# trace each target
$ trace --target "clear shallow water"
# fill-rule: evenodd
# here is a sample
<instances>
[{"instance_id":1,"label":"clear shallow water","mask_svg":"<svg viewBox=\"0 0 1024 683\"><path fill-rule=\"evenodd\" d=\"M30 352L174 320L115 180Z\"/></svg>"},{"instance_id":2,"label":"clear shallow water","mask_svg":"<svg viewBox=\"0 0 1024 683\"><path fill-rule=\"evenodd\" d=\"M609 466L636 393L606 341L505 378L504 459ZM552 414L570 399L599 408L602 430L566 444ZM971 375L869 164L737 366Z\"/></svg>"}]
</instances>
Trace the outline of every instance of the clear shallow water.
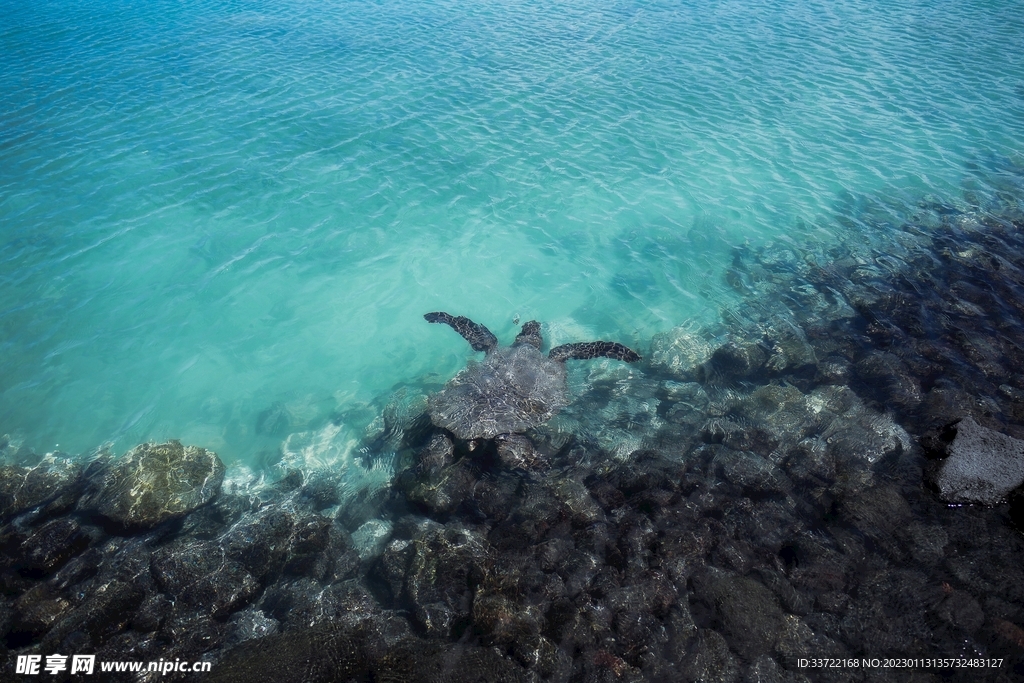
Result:
<instances>
[{"instance_id":1,"label":"clear shallow water","mask_svg":"<svg viewBox=\"0 0 1024 683\"><path fill-rule=\"evenodd\" d=\"M1000 165L1024 140L1024 3L507 3L414 2L0 3L0 359L0 429L39 449L86 450L111 440L119 451L146 439L180 438L246 462L281 443L281 434L256 432L261 414L283 404L293 428L318 427L334 414L356 435L374 411L361 409L403 383L444 380L463 366L471 351L453 332L421 319L431 309L469 315L508 341L515 333L514 317L542 319L549 343L607 337L643 347L652 335L687 321L712 320L743 293L730 286L731 247L749 242L830 240L836 230L870 230L851 208L864 195L888 197L896 214L928 195L992 194Z\"/></svg>"}]
</instances>

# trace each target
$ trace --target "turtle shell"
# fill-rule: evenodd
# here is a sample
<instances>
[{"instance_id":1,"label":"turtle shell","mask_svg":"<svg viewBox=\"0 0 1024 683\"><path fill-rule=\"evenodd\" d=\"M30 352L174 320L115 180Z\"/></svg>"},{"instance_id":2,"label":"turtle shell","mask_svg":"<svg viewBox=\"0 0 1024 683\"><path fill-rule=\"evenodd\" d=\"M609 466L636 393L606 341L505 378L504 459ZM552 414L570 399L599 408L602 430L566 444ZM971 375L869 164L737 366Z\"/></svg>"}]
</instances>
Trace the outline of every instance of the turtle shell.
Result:
<instances>
[{"instance_id":1,"label":"turtle shell","mask_svg":"<svg viewBox=\"0 0 1024 683\"><path fill-rule=\"evenodd\" d=\"M450 381L444 389L429 399L428 410L434 424L447 429L460 439L493 438L501 434L521 433L548 420L569 402L564 362L553 361L530 344L520 344L506 348L496 348L482 361L470 364Z\"/></svg>"}]
</instances>

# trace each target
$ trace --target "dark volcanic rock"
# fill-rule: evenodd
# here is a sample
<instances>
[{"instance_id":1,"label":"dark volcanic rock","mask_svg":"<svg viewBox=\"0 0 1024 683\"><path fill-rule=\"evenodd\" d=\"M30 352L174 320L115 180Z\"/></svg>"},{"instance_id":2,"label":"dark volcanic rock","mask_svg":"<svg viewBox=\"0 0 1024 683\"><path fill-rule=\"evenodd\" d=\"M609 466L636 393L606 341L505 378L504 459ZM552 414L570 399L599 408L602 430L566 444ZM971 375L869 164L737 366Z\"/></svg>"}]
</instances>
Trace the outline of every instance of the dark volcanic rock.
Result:
<instances>
[{"instance_id":1,"label":"dark volcanic rock","mask_svg":"<svg viewBox=\"0 0 1024 683\"><path fill-rule=\"evenodd\" d=\"M886 485L878 485L844 498L839 504L839 516L859 532L876 543L878 547L884 550L896 558L903 558L908 550L902 538L908 523L912 520L913 514L905 499L894 487Z\"/></svg>"},{"instance_id":2,"label":"dark volcanic rock","mask_svg":"<svg viewBox=\"0 0 1024 683\"><path fill-rule=\"evenodd\" d=\"M977 600L965 591L950 590L949 593L935 609L936 614L944 621L956 629L972 635L981 627L985 620L985 615Z\"/></svg>"},{"instance_id":3,"label":"dark volcanic rock","mask_svg":"<svg viewBox=\"0 0 1024 683\"><path fill-rule=\"evenodd\" d=\"M80 605L60 619L41 641L40 650L51 652L61 652L69 648L64 639L77 635L74 650L83 651L90 647L97 647L111 637L125 628L131 621L136 610L145 598L145 592L142 587L131 583L115 580L96 587Z\"/></svg>"},{"instance_id":4,"label":"dark volcanic rock","mask_svg":"<svg viewBox=\"0 0 1024 683\"><path fill-rule=\"evenodd\" d=\"M895 354L875 351L857 362L854 367L857 377L875 390L880 398L887 404L906 409L916 407L922 400L922 392L918 381L913 377L904 363Z\"/></svg>"},{"instance_id":5,"label":"dark volcanic rock","mask_svg":"<svg viewBox=\"0 0 1024 683\"><path fill-rule=\"evenodd\" d=\"M792 488L787 476L769 461L755 453L730 450L723 450L720 456L722 475L727 481L752 492L783 494Z\"/></svg>"},{"instance_id":6,"label":"dark volcanic rock","mask_svg":"<svg viewBox=\"0 0 1024 683\"><path fill-rule=\"evenodd\" d=\"M202 676L201 680L213 683L240 683L252 681L274 681L278 683L331 683L335 681L363 680L369 671L364 634L345 625L328 623L298 632L273 635L257 640L250 640L231 650L211 673Z\"/></svg>"},{"instance_id":7,"label":"dark volcanic rock","mask_svg":"<svg viewBox=\"0 0 1024 683\"><path fill-rule=\"evenodd\" d=\"M245 516L230 529L221 542L228 556L242 564L254 577L262 581L271 576L282 571L288 555L289 545L295 519L292 514L275 505L268 505L254 513Z\"/></svg>"},{"instance_id":8,"label":"dark volcanic rock","mask_svg":"<svg viewBox=\"0 0 1024 683\"><path fill-rule=\"evenodd\" d=\"M520 666L493 648L445 644L413 638L408 638L401 641L374 664L374 680L384 683L479 683L494 681L504 683L525 683L536 679Z\"/></svg>"},{"instance_id":9,"label":"dark volcanic rock","mask_svg":"<svg viewBox=\"0 0 1024 683\"><path fill-rule=\"evenodd\" d=\"M181 517L210 501L219 492L225 469L216 453L194 446L183 446L178 440L161 444L141 444L106 467L83 502L83 506L96 511L111 520L127 527L151 527L169 519Z\"/></svg>"},{"instance_id":10,"label":"dark volcanic rock","mask_svg":"<svg viewBox=\"0 0 1024 683\"><path fill-rule=\"evenodd\" d=\"M46 458L40 463L31 467L12 465L0 466L0 520L14 515L71 492L81 473L81 466L69 460L52 458Z\"/></svg>"},{"instance_id":11,"label":"dark volcanic rock","mask_svg":"<svg viewBox=\"0 0 1024 683\"><path fill-rule=\"evenodd\" d=\"M393 641L385 631L387 622L368 619L358 623L325 623L299 632L278 634L243 643L228 653L211 674L205 674L197 680L225 683L256 681L274 681L278 683L332 683L336 681L374 680L383 683L454 683L485 682L516 683L534 680L527 672L494 649L476 646L432 642L406 635Z\"/></svg>"},{"instance_id":12,"label":"dark volcanic rock","mask_svg":"<svg viewBox=\"0 0 1024 683\"><path fill-rule=\"evenodd\" d=\"M22 571L33 576L49 575L61 567L72 557L86 548L90 541L88 535L83 532L79 524L74 519L65 517L52 520L35 531L24 541L22 548L24 555Z\"/></svg>"},{"instance_id":13,"label":"dark volcanic rock","mask_svg":"<svg viewBox=\"0 0 1024 683\"><path fill-rule=\"evenodd\" d=\"M433 514L445 514L455 510L470 493L476 479L473 469L466 458L456 459L452 441L445 433L437 432L431 438L428 444L418 452L416 465L405 472L399 480L399 487L405 490L409 500L421 505Z\"/></svg>"},{"instance_id":14,"label":"dark volcanic rock","mask_svg":"<svg viewBox=\"0 0 1024 683\"><path fill-rule=\"evenodd\" d=\"M817 363L817 371L815 379L821 383L826 384L844 385L849 382L852 366L849 360L843 357L834 355L830 355Z\"/></svg>"},{"instance_id":15,"label":"dark volcanic rock","mask_svg":"<svg viewBox=\"0 0 1024 683\"><path fill-rule=\"evenodd\" d=\"M393 542L382 559L390 564L389 556L393 548L396 553L410 552L404 580L404 596L411 602L413 615L420 626L428 635L446 637L462 622L468 622L474 585L480 581L484 573L490 548L486 540L471 529L457 525L443 526L429 522L421 526L411 545L404 548Z\"/></svg>"},{"instance_id":16,"label":"dark volcanic rock","mask_svg":"<svg viewBox=\"0 0 1024 683\"><path fill-rule=\"evenodd\" d=\"M407 493L409 500L422 505L433 514L442 514L450 512L457 508L470 493L476 479L470 466L464 459L442 469L434 475L412 480Z\"/></svg>"},{"instance_id":17,"label":"dark volcanic rock","mask_svg":"<svg viewBox=\"0 0 1024 683\"><path fill-rule=\"evenodd\" d=\"M936 478L942 499L951 502L975 502L995 504L1006 498L1009 492L1024 482L1024 442L979 425L969 416L958 422L956 437L948 448L949 457L942 465Z\"/></svg>"},{"instance_id":18,"label":"dark volcanic rock","mask_svg":"<svg viewBox=\"0 0 1024 683\"><path fill-rule=\"evenodd\" d=\"M287 631L311 627L326 622L337 622L344 619L363 618L379 612L379 608L367 591L356 580L347 580L325 586L318 581L308 578L302 578L286 584L279 583L270 588L258 605L268 615L281 622Z\"/></svg>"},{"instance_id":19,"label":"dark volcanic rock","mask_svg":"<svg viewBox=\"0 0 1024 683\"><path fill-rule=\"evenodd\" d=\"M15 601L16 617L12 622L12 629L22 637L29 634L37 636L44 634L59 619L69 612L73 607L69 600L60 595L56 595L46 584L38 584L24 593Z\"/></svg>"},{"instance_id":20,"label":"dark volcanic rock","mask_svg":"<svg viewBox=\"0 0 1024 683\"><path fill-rule=\"evenodd\" d=\"M239 563L229 558L221 546L211 542L178 543L160 550L153 554L152 565L153 575L161 589L176 601L217 618L222 618L245 606L256 594L259 584Z\"/></svg>"},{"instance_id":21,"label":"dark volcanic rock","mask_svg":"<svg viewBox=\"0 0 1024 683\"><path fill-rule=\"evenodd\" d=\"M683 671L683 681L698 683L733 683L739 680L740 671L725 639L716 631L709 629L701 629L698 633L696 647L692 657L687 663Z\"/></svg>"},{"instance_id":22,"label":"dark volcanic rock","mask_svg":"<svg viewBox=\"0 0 1024 683\"><path fill-rule=\"evenodd\" d=\"M743 378L755 373L764 365L768 356L758 343L743 341L730 341L716 350L711 357L711 363L716 371L730 377Z\"/></svg>"},{"instance_id":23,"label":"dark volcanic rock","mask_svg":"<svg viewBox=\"0 0 1024 683\"><path fill-rule=\"evenodd\" d=\"M784 625L784 615L775 597L769 589L755 580L708 567L706 571L694 578L695 596L712 609L722 624L724 631L738 653L751 660L762 654L772 654Z\"/></svg>"}]
</instances>

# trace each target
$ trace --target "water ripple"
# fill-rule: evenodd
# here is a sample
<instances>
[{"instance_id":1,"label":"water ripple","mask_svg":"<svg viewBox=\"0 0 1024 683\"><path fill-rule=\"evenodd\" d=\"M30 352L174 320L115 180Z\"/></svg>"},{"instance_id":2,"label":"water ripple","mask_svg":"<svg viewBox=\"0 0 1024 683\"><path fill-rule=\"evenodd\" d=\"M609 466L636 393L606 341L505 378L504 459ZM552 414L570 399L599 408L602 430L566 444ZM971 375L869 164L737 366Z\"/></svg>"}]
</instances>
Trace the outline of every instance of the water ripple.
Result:
<instances>
[{"instance_id":1,"label":"water ripple","mask_svg":"<svg viewBox=\"0 0 1024 683\"><path fill-rule=\"evenodd\" d=\"M999 193L1000 168L1024 140L1024 6L1020 3L770 2L560 1L549 3L434 0L332 3L199 1L26 3L2 0L0 90L0 430L23 434L40 447L57 442L84 450L104 441L193 436L244 460L273 445L254 432L255 415L276 402L308 403L314 422L339 409L340 402L368 401L401 381L454 372L467 356L420 324L423 311L442 308L479 318L506 336L516 314L603 336L645 339L684 320L713 318L740 294L726 281L733 246L749 242L825 240L837 230L876 230L860 209L859 196L888 196L892 216L906 215L923 196Z\"/></svg>"}]
</instances>

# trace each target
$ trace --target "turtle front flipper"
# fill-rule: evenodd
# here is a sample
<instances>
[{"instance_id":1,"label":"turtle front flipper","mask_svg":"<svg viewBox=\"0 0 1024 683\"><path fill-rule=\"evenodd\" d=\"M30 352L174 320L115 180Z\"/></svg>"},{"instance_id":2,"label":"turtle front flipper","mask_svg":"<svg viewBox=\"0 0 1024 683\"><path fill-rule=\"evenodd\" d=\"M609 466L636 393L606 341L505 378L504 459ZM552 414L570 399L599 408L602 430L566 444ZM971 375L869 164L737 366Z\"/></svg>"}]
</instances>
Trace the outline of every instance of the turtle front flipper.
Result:
<instances>
[{"instance_id":1,"label":"turtle front flipper","mask_svg":"<svg viewBox=\"0 0 1024 683\"><path fill-rule=\"evenodd\" d=\"M478 324L463 316L453 316L444 312L431 312L423 316L429 323L443 323L449 325L467 341L475 351L483 351L488 353L497 346L497 337L483 325Z\"/></svg>"},{"instance_id":2,"label":"turtle front flipper","mask_svg":"<svg viewBox=\"0 0 1024 683\"><path fill-rule=\"evenodd\" d=\"M578 359L583 360L601 357L607 357L627 362L633 362L641 360L641 356L630 348L616 342L596 341L595 342L573 343L563 345L553 348L549 353L549 358L558 361L564 361L570 359Z\"/></svg>"},{"instance_id":3,"label":"turtle front flipper","mask_svg":"<svg viewBox=\"0 0 1024 683\"><path fill-rule=\"evenodd\" d=\"M528 344L540 350L542 343L542 338L540 332L540 324L536 321L531 320L523 324L522 328L513 343L513 347L523 344Z\"/></svg>"}]
</instances>

